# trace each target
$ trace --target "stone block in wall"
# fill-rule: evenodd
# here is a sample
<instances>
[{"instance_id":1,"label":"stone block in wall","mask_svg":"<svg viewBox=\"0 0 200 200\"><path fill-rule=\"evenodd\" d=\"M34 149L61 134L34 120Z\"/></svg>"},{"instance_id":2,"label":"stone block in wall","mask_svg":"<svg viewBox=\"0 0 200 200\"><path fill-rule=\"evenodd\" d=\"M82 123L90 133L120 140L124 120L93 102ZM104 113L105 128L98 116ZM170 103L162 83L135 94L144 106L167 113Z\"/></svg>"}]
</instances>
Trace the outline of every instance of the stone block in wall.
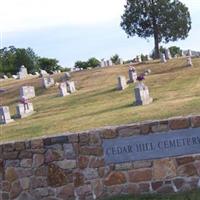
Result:
<instances>
[{"instance_id":1,"label":"stone block in wall","mask_svg":"<svg viewBox=\"0 0 200 200\"><path fill-rule=\"evenodd\" d=\"M104 180L104 185L109 186L123 184L127 182L125 174L122 172L111 172Z\"/></svg>"},{"instance_id":2,"label":"stone block in wall","mask_svg":"<svg viewBox=\"0 0 200 200\"><path fill-rule=\"evenodd\" d=\"M134 183L138 182L151 181L152 179L152 169L146 168L148 169L134 170L128 171L128 173L129 181Z\"/></svg>"},{"instance_id":3,"label":"stone block in wall","mask_svg":"<svg viewBox=\"0 0 200 200\"><path fill-rule=\"evenodd\" d=\"M74 189L75 189L73 185L74 184L69 184L65 186L63 186L61 187L56 189L56 197L62 199L70 200L74 200L75 198L74 193Z\"/></svg>"},{"instance_id":4,"label":"stone block in wall","mask_svg":"<svg viewBox=\"0 0 200 200\"><path fill-rule=\"evenodd\" d=\"M98 170L93 168L87 168L82 171L82 172L84 176L85 180L89 180L96 179L99 177L98 172Z\"/></svg>"},{"instance_id":5,"label":"stone block in wall","mask_svg":"<svg viewBox=\"0 0 200 200\"><path fill-rule=\"evenodd\" d=\"M104 192L104 187L102 181L97 179L98 180L95 180L91 181L92 191L94 199L97 199L98 197L98 199L102 197Z\"/></svg>"},{"instance_id":6,"label":"stone block in wall","mask_svg":"<svg viewBox=\"0 0 200 200\"><path fill-rule=\"evenodd\" d=\"M19 181L20 180L18 180L14 181L11 185L10 194L10 199L14 199L14 198L18 197L18 196L23 190Z\"/></svg>"},{"instance_id":7,"label":"stone block in wall","mask_svg":"<svg viewBox=\"0 0 200 200\"><path fill-rule=\"evenodd\" d=\"M177 168L177 175L181 177L186 177L197 176L198 174L197 170L193 163L188 163L190 164L181 165L181 166Z\"/></svg>"},{"instance_id":8,"label":"stone block in wall","mask_svg":"<svg viewBox=\"0 0 200 200\"><path fill-rule=\"evenodd\" d=\"M154 160L153 163L153 179L159 181L159 180L163 180L175 177L177 173L176 170L176 164L174 159L170 159L168 158L166 159Z\"/></svg>"},{"instance_id":9,"label":"stone block in wall","mask_svg":"<svg viewBox=\"0 0 200 200\"><path fill-rule=\"evenodd\" d=\"M137 161L133 162L133 165L135 169L144 168L148 168L152 167L152 161L145 160L143 161Z\"/></svg>"},{"instance_id":10,"label":"stone block in wall","mask_svg":"<svg viewBox=\"0 0 200 200\"><path fill-rule=\"evenodd\" d=\"M190 163L194 161L194 157L190 156L183 156L185 157L180 157L176 158L177 165L179 166L185 164Z\"/></svg>"},{"instance_id":11,"label":"stone block in wall","mask_svg":"<svg viewBox=\"0 0 200 200\"><path fill-rule=\"evenodd\" d=\"M75 172L74 175L74 186L77 187L83 186L85 182L84 175L83 174L79 172Z\"/></svg>"},{"instance_id":12,"label":"stone block in wall","mask_svg":"<svg viewBox=\"0 0 200 200\"><path fill-rule=\"evenodd\" d=\"M68 159L75 159L76 155L75 150L74 152L74 148L72 144L68 143L69 144L63 144L64 153L64 157Z\"/></svg>"},{"instance_id":13,"label":"stone block in wall","mask_svg":"<svg viewBox=\"0 0 200 200\"><path fill-rule=\"evenodd\" d=\"M60 168L66 170L68 169L69 170L76 168L77 164L76 165L76 160L69 160L65 159L63 160L54 162L54 164L55 164Z\"/></svg>"},{"instance_id":14,"label":"stone block in wall","mask_svg":"<svg viewBox=\"0 0 200 200\"><path fill-rule=\"evenodd\" d=\"M103 139L112 139L117 137L118 136L118 132L113 128L108 128L110 129L102 129L100 132L100 137Z\"/></svg>"},{"instance_id":15,"label":"stone block in wall","mask_svg":"<svg viewBox=\"0 0 200 200\"><path fill-rule=\"evenodd\" d=\"M48 185L52 187L58 187L66 185L69 183L70 183L74 180L71 180L71 177L64 171L66 170L61 169L57 166L54 164L49 164L48 167L48 174L47 178L48 182Z\"/></svg>"},{"instance_id":16,"label":"stone block in wall","mask_svg":"<svg viewBox=\"0 0 200 200\"><path fill-rule=\"evenodd\" d=\"M89 164L89 168L97 168L102 167L106 164L105 163L103 158L91 157L90 160Z\"/></svg>"},{"instance_id":17,"label":"stone block in wall","mask_svg":"<svg viewBox=\"0 0 200 200\"><path fill-rule=\"evenodd\" d=\"M87 185L84 185L75 189L75 193L77 197L78 195L79 199L88 199L88 197L92 197L89 199L92 199L93 198L92 189L90 184L85 184Z\"/></svg>"},{"instance_id":18,"label":"stone block in wall","mask_svg":"<svg viewBox=\"0 0 200 200\"><path fill-rule=\"evenodd\" d=\"M115 170L120 170L118 171L125 170L129 170L133 169L133 164L130 162L126 163L123 163L115 164Z\"/></svg>"},{"instance_id":19,"label":"stone block in wall","mask_svg":"<svg viewBox=\"0 0 200 200\"><path fill-rule=\"evenodd\" d=\"M136 124L132 125L124 126L117 128L117 133L118 131L119 136L124 137L133 136L131 135L136 135L140 134L140 128L139 124Z\"/></svg>"},{"instance_id":20,"label":"stone block in wall","mask_svg":"<svg viewBox=\"0 0 200 200\"><path fill-rule=\"evenodd\" d=\"M85 146L84 147L80 147L80 153L79 151L80 155L89 155L92 156L90 155L97 156L103 156L103 148L99 146L95 147Z\"/></svg>"},{"instance_id":21,"label":"stone block in wall","mask_svg":"<svg viewBox=\"0 0 200 200\"><path fill-rule=\"evenodd\" d=\"M37 140L32 140L31 143L31 148L34 149L38 149L43 148L43 140L41 139L35 139Z\"/></svg>"},{"instance_id":22,"label":"stone block in wall","mask_svg":"<svg viewBox=\"0 0 200 200\"><path fill-rule=\"evenodd\" d=\"M199 127L200 127L200 116L193 116L191 117L191 121L192 127L196 128Z\"/></svg>"},{"instance_id":23,"label":"stone block in wall","mask_svg":"<svg viewBox=\"0 0 200 200\"><path fill-rule=\"evenodd\" d=\"M79 156L78 161L78 165L80 169L83 169L87 167L89 162L89 157L87 156Z\"/></svg>"},{"instance_id":24,"label":"stone block in wall","mask_svg":"<svg viewBox=\"0 0 200 200\"><path fill-rule=\"evenodd\" d=\"M173 118L169 120L169 128L173 130L180 129L185 129L190 127L190 118L185 118L182 117L178 118Z\"/></svg>"},{"instance_id":25,"label":"stone block in wall","mask_svg":"<svg viewBox=\"0 0 200 200\"><path fill-rule=\"evenodd\" d=\"M57 150L55 149L48 149L47 152L46 151L44 158L45 156L45 163L49 163L55 161L63 160L64 158L64 152L62 150L58 149Z\"/></svg>"}]
</instances>

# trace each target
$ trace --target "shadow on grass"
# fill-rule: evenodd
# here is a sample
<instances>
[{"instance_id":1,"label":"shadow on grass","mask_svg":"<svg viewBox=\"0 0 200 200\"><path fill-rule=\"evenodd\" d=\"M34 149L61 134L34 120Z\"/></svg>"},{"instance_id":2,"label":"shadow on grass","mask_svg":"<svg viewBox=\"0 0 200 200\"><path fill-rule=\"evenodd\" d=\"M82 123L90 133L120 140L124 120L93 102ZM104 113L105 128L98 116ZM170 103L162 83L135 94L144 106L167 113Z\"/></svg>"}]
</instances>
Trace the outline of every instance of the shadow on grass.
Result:
<instances>
[{"instance_id":1,"label":"shadow on grass","mask_svg":"<svg viewBox=\"0 0 200 200\"><path fill-rule=\"evenodd\" d=\"M125 108L133 107L133 106L132 102L131 104L128 104L118 107L107 109L102 110L98 111L83 115L80 116L80 119L82 117L86 117L91 116L91 117L96 115L100 115L105 113L119 110Z\"/></svg>"}]
</instances>

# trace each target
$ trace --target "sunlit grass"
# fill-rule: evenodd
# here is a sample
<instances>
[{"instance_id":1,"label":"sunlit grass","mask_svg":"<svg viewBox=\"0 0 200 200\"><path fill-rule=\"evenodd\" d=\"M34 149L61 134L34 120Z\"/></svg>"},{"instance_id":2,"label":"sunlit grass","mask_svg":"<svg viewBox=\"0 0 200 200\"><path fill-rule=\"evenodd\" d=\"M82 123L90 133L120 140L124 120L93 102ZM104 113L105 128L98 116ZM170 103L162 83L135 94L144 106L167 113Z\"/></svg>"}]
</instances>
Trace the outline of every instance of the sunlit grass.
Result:
<instances>
[{"instance_id":1,"label":"sunlit grass","mask_svg":"<svg viewBox=\"0 0 200 200\"><path fill-rule=\"evenodd\" d=\"M116 91L117 76L124 75L128 78L128 65L118 66L100 69L100 68L91 70L72 73L72 80L76 82L77 92L69 96L63 97L59 97L59 92L56 86L46 90L41 88L41 79L35 78L21 81L19 80L10 80L1 82L1 87L8 91L0 96L2 104L10 107L11 114L15 115L15 107L19 97L19 88L23 85L35 85L37 97L32 100L36 113L28 118L18 119L13 123L1 127L0 141L11 140L18 140L53 134L59 134L65 132L81 131L94 128L110 125L116 125L154 119L161 119L179 115L197 114L200 113L200 58L193 59L193 67L189 68L185 67L186 59L182 59L174 59L165 64L157 62L150 62L146 64L142 64L135 66L139 74L150 67L152 74L146 78L145 83L149 88L150 94L154 99L154 103L144 106L132 106L135 101L133 91L134 85L132 84L124 91ZM58 75L54 78L58 81L64 75Z\"/></svg>"}]
</instances>

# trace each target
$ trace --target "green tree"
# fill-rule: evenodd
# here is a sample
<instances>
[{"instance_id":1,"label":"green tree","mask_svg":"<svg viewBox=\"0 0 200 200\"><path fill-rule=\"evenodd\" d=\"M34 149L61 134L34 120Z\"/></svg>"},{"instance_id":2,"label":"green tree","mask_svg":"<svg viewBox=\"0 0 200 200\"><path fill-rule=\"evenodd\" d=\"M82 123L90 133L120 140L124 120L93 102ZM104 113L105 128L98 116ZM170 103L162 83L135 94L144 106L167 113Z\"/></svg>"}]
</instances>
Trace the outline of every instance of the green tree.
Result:
<instances>
[{"instance_id":1,"label":"green tree","mask_svg":"<svg viewBox=\"0 0 200 200\"><path fill-rule=\"evenodd\" d=\"M179 55L180 57L181 53L181 49L179 47L175 46L171 46L169 49L172 56L173 57L175 57L175 55Z\"/></svg>"},{"instance_id":2,"label":"green tree","mask_svg":"<svg viewBox=\"0 0 200 200\"><path fill-rule=\"evenodd\" d=\"M128 36L134 36L136 35L143 38L154 37L155 58L159 58L159 43L164 42L175 41L179 39L185 39L188 35L191 28L191 20L189 11L187 7L182 3L178 0L172 0L174 1L168 0L127 0L127 4L125 6L125 11L122 17L121 25L122 29L126 32Z\"/></svg>"},{"instance_id":3,"label":"green tree","mask_svg":"<svg viewBox=\"0 0 200 200\"><path fill-rule=\"evenodd\" d=\"M94 68L98 66L99 66L100 62L99 60L94 57L93 57L89 59L88 59L87 63L88 67L90 67Z\"/></svg>"},{"instance_id":4,"label":"green tree","mask_svg":"<svg viewBox=\"0 0 200 200\"><path fill-rule=\"evenodd\" d=\"M31 48L26 49L22 48L23 49L16 49L15 56L15 64L14 62L15 68L15 72L18 72L20 67L23 65L26 67L29 73L34 73L32 72L38 71L38 61L37 57Z\"/></svg>"},{"instance_id":5,"label":"green tree","mask_svg":"<svg viewBox=\"0 0 200 200\"><path fill-rule=\"evenodd\" d=\"M74 67L76 68L78 68L81 69L79 68L86 69L88 68L88 66L87 62L83 61L76 61Z\"/></svg>"},{"instance_id":6,"label":"green tree","mask_svg":"<svg viewBox=\"0 0 200 200\"><path fill-rule=\"evenodd\" d=\"M111 61L115 64L119 64L119 59L120 59L118 54L113 55L110 59L111 59Z\"/></svg>"},{"instance_id":7,"label":"green tree","mask_svg":"<svg viewBox=\"0 0 200 200\"><path fill-rule=\"evenodd\" d=\"M60 69L60 66L58 64L58 60L50 58L39 58L38 61L39 68L44 70L48 72L48 73L52 73L50 72Z\"/></svg>"}]
</instances>

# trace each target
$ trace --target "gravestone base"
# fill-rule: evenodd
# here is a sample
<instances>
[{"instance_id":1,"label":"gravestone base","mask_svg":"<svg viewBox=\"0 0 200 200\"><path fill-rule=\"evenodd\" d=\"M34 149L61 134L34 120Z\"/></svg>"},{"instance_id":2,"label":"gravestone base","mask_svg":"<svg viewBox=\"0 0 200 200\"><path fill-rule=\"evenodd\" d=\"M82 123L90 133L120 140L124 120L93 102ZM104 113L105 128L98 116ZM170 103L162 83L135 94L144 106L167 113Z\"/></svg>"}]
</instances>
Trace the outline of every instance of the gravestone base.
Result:
<instances>
[{"instance_id":1,"label":"gravestone base","mask_svg":"<svg viewBox=\"0 0 200 200\"><path fill-rule=\"evenodd\" d=\"M138 101L134 102L134 105L138 106L141 105L147 105L153 102L153 98L149 97L149 98L142 101Z\"/></svg>"},{"instance_id":2,"label":"gravestone base","mask_svg":"<svg viewBox=\"0 0 200 200\"><path fill-rule=\"evenodd\" d=\"M1 106L0 109L0 124L7 124L12 122L15 120L11 119L11 118L9 110L9 107L7 106Z\"/></svg>"},{"instance_id":3,"label":"gravestone base","mask_svg":"<svg viewBox=\"0 0 200 200\"><path fill-rule=\"evenodd\" d=\"M17 117L20 118L24 118L29 116L35 113L34 109L33 111L33 107L32 103L28 103L28 105L24 106L24 104L21 104L21 103L16 106L17 113ZM25 108L26 106L26 110Z\"/></svg>"},{"instance_id":4,"label":"gravestone base","mask_svg":"<svg viewBox=\"0 0 200 200\"><path fill-rule=\"evenodd\" d=\"M14 120L12 119L8 119L10 120L1 121L0 119L0 123L1 125L4 124L8 124L12 122L14 122Z\"/></svg>"},{"instance_id":5,"label":"gravestone base","mask_svg":"<svg viewBox=\"0 0 200 200\"><path fill-rule=\"evenodd\" d=\"M150 98L148 87L142 83L138 83L134 90L136 102L135 103L136 106L143 105L147 105L153 102L153 98L151 96Z\"/></svg>"}]
</instances>

